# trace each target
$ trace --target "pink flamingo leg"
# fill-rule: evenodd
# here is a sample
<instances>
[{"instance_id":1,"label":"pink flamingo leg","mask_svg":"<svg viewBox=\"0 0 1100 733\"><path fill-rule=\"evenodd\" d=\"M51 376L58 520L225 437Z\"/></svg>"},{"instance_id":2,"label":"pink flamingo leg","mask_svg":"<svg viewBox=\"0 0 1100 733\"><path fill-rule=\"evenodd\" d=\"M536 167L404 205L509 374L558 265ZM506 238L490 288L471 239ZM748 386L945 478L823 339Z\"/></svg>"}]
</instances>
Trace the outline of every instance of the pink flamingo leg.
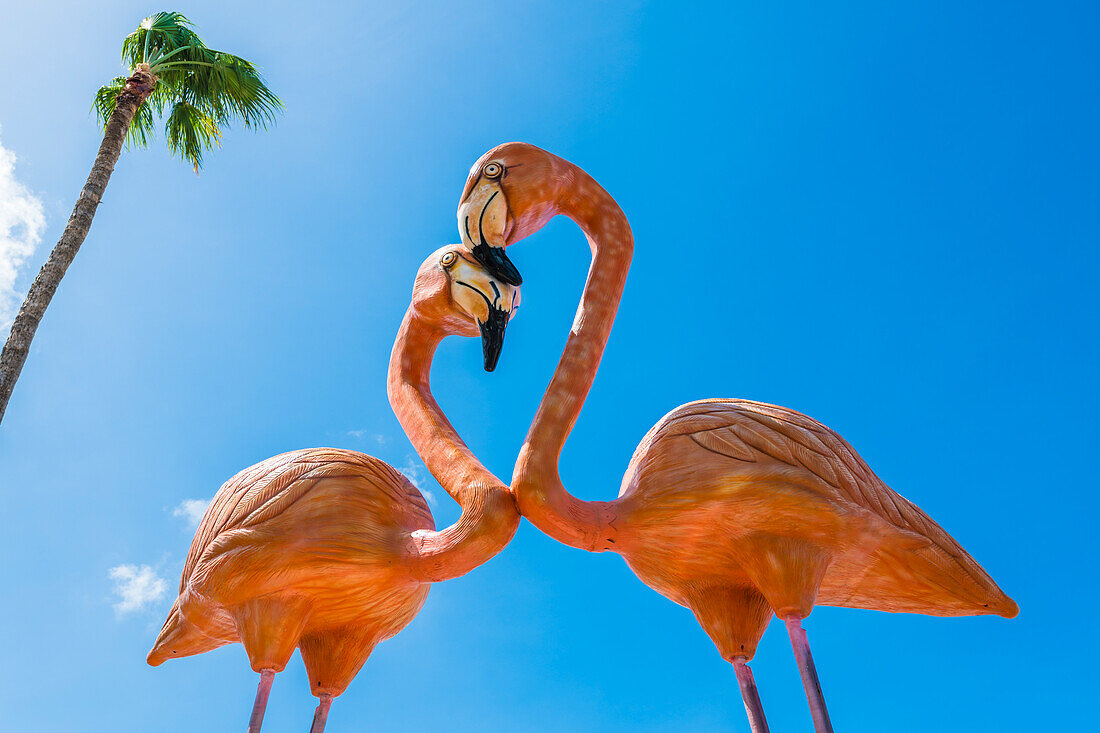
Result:
<instances>
[{"instance_id":1,"label":"pink flamingo leg","mask_svg":"<svg viewBox=\"0 0 1100 733\"><path fill-rule=\"evenodd\" d=\"M816 733L832 733L832 728L815 666L813 661L805 631L801 625L801 619L797 618L785 620L800 672L814 722Z\"/></svg>"},{"instance_id":2,"label":"pink flamingo leg","mask_svg":"<svg viewBox=\"0 0 1100 733\"><path fill-rule=\"evenodd\" d=\"M744 657L736 657L733 663L752 733L769 733L769 728L765 718L754 677Z\"/></svg>"},{"instance_id":3,"label":"pink flamingo leg","mask_svg":"<svg viewBox=\"0 0 1100 733\"><path fill-rule=\"evenodd\" d=\"M328 694L323 694L319 696L319 702L316 709L310 733L323 733L332 701L332 695Z\"/></svg>"},{"instance_id":4,"label":"pink flamingo leg","mask_svg":"<svg viewBox=\"0 0 1100 733\"><path fill-rule=\"evenodd\" d=\"M255 701L248 727L248 733L259 733L261 728L271 688L275 674L274 669L263 669L260 673L260 681L258 685Z\"/></svg>"}]
</instances>

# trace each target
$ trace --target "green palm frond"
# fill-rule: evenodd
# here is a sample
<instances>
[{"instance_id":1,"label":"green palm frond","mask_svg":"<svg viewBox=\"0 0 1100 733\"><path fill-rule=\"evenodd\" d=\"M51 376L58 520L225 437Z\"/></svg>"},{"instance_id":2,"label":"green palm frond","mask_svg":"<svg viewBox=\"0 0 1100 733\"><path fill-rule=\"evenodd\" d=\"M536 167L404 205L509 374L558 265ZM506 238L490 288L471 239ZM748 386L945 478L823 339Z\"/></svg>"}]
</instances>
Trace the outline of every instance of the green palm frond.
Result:
<instances>
[{"instance_id":1,"label":"green palm frond","mask_svg":"<svg viewBox=\"0 0 1100 733\"><path fill-rule=\"evenodd\" d=\"M193 30L193 23L179 12L159 12L143 20L137 29L124 39L122 50L122 63L131 70L140 63L152 63L157 58L179 49L191 46L202 46L203 42Z\"/></svg>"},{"instance_id":2,"label":"green palm frond","mask_svg":"<svg viewBox=\"0 0 1100 733\"><path fill-rule=\"evenodd\" d=\"M178 12L160 12L143 20L140 26L123 40L122 61L132 74L139 64L148 64L157 81L155 88L135 116L128 139L137 144L145 145L154 125L154 116L162 117L166 108L171 107L164 126L170 149L199 170L204 152L219 144L222 131L236 120L249 129L265 129L272 124L283 107L281 100L268 88L257 68L250 62L234 55L208 48L194 31L192 22ZM108 120L125 80L120 77L97 92L93 108L104 125Z\"/></svg>"},{"instance_id":3,"label":"green palm frond","mask_svg":"<svg viewBox=\"0 0 1100 733\"><path fill-rule=\"evenodd\" d=\"M173 95L171 88L166 85L158 82L142 107L150 108L158 118L163 116L165 107L172 103Z\"/></svg>"},{"instance_id":4,"label":"green palm frond","mask_svg":"<svg viewBox=\"0 0 1100 733\"><path fill-rule=\"evenodd\" d=\"M197 173L201 166L204 152L220 144L221 131L216 121L203 110L186 101L179 101L173 105L165 126L165 134L171 150L185 160L191 163Z\"/></svg>"},{"instance_id":5,"label":"green palm frond","mask_svg":"<svg viewBox=\"0 0 1100 733\"><path fill-rule=\"evenodd\" d=\"M101 126L105 128L114 110L118 95L124 88L126 81L126 77L117 77L96 91L92 109L100 122ZM150 136L154 128L153 109L147 104L138 108L127 132L126 142L128 146L141 147L146 147Z\"/></svg>"},{"instance_id":6,"label":"green palm frond","mask_svg":"<svg viewBox=\"0 0 1100 733\"><path fill-rule=\"evenodd\" d=\"M223 52L209 52L210 67L198 67L181 84L185 94L205 109L223 125L235 118L240 119L246 128L266 128L275 121L275 114L282 109L282 103L267 87L255 66L242 58Z\"/></svg>"}]
</instances>

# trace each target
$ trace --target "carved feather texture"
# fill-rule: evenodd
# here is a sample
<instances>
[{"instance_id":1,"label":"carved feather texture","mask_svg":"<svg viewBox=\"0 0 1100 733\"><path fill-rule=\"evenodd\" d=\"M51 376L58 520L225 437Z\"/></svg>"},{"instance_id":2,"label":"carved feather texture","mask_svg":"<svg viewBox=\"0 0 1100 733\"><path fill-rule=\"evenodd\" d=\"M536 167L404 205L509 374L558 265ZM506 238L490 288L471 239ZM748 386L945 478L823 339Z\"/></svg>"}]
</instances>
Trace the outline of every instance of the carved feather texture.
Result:
<instances>
[{"instance_id":1,"label":"carved feather texture","mask_svg":"<svg viewBox=\"0 0 1100 733\"><path fill-rule=\"evenodd\" d=\"M225 533L239 529L253 527L279 515L301 498L322 478L341 476L358 476L367 478L374 489L389 494L395 502L410 502L417 512L430 516L430 512L422 495L401 474L384 462L362 453L332 448L314 448L277 455L241 471L226 482L215 495L195 534L181 578L180 589L182 593L203 553Z\"/></svg>"},{"instance_id":2,"label":"carved feather texture","mask_svg":"<svg viewBox=\"0 0 1100 733\"><path fill-rule=\"evenodd\" d=\"M933 546L937 552L925 553L925 558L957 578L959 568L974 585L974 590L983 593L996 588L994 581L958 543L921 509L888 487L845 440L823 424L805 415L783 407L746 400L722 399L689 403L670 413L651 433L653 439L659 434L688 436L701 447L740 462L773 461L805 470L836 490L839 495L856 506L873 513L903 532L912 533L915 546Z\"/></svg>"}]
</instances>

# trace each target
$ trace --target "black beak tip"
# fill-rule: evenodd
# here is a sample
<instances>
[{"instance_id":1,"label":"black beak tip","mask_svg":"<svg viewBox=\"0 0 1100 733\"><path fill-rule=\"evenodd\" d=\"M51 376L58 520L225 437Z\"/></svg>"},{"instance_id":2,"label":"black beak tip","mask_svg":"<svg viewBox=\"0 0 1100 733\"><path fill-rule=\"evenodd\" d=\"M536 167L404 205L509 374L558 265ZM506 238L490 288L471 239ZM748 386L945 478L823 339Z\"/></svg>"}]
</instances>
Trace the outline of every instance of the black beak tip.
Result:
<instances>
[{"instance_id":1,"label":"black beak tip","mask_svg":"<svg viewBox=\"0 0 1100 733\"><path fill-rule=\"evenodd\" d=\"M505 330L508 323L509 314L501 309L490 308L487 321L480 325L482 338L484 369L488 372L493 372L497 365L503 346Z\"/></svg>"},{"instance_id":2,"label":"black beak tip","mask_svg":"<svg viewBox=\"0 0 1100 733\"><path fill-rule=\"evenodd\" d=\"M522 285L522 277L518 270L508 257L503 248L495 247L482 243L472 247L472 255L485 267L489 274L509 285L518 286Z\"/></svg>"}]
</instances>

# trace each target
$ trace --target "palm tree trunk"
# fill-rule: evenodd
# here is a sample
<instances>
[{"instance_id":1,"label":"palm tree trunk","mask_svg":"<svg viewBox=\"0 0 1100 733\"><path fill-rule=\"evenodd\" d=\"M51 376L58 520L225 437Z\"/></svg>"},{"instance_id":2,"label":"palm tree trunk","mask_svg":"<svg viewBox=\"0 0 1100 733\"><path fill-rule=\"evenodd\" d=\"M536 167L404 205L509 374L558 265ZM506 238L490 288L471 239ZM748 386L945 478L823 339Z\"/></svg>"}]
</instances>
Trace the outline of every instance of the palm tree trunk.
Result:
<instances>
[{"instance_id":1,"label":"palm tree trunk","mask_svg":"<svg viewBox=\"0 0 1100 733\"><path fill-rule=\"evenodd\" d=\"M145 64L141 64L127 81L123 90L118 96L114 110L107 124L102 142L93 166L64 231L33 283L12 326L10 334L0 354L0 421L2 421L9 399L29 353L30 345L45 311L68 268L87 235L96 211L119 156L133 117L155 86L156 78Z\"/></svg>"}]
</instances>

